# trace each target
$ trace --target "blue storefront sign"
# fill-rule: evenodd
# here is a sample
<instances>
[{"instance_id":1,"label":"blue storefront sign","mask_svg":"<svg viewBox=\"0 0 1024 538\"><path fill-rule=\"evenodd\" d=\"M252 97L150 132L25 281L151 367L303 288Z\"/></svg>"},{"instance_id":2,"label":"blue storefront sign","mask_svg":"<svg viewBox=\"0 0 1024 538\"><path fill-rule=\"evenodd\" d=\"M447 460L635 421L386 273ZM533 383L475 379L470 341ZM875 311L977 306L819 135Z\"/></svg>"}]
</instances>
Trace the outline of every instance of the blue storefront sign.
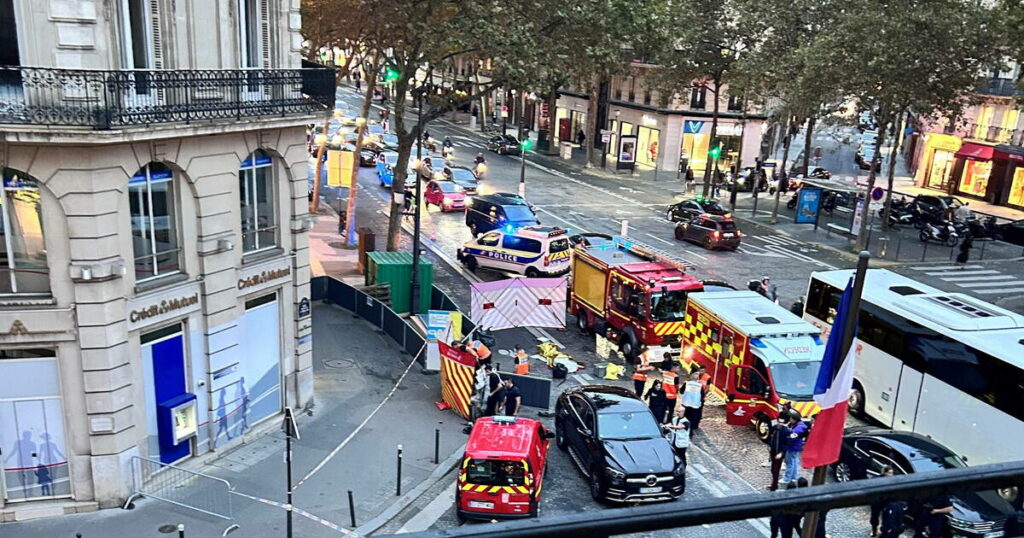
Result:
<instances>
[{"instance_id":1,"label":"blue storefront sign","mask_svg":"<svg viewBox=\"0 0 1024 538\"><path fill-rule=\"evenodd\" d=\"M698 134L700 133L705 122L701 121L684 121L684 134Z\"/></svg>"},{"instance_id":2,"label":"blue storefront sign","mask_svg":"<svg viewBox=\"0 0 1024 538\"><path fill-rule=\"evenodd\" d=\"M795 223L813 223L817 221L821 200L822 189L809 187L805 187L800 190L796 208Z\"/></svg>"}]
</instances>

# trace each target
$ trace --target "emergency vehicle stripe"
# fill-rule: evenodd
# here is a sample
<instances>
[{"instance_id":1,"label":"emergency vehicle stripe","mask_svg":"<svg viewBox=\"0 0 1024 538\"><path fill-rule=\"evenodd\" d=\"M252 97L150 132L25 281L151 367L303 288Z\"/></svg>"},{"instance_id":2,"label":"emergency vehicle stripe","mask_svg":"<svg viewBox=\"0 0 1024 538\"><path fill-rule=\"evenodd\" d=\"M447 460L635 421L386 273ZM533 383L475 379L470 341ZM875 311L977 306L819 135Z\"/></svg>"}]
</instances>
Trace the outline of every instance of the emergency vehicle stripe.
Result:
<instances>
[{"instance_id":1,"label":"emergency vehicle stripe","mask_svg":"<svg viewBox=\"0 0 1024 538\"><path fill-rule=\"evenodd\" d=\"M529 494L529 491L527 487L521 486L516 486L516 489L518 493L523 494Z\"/></svg>"},{"instance_id":2,"label":"emergency vehicle stripe","mask_svg":"<svg viewBox=\"0 0 1024 538\"><path fill-rule=\"evenodd\" d=\"M684 322L668 322L655 325L654 330L655 334L661 336L675 334L684 334L685 326Z\"/></svg>"},{"instance_id":3,"label":"emergency vehicle stripe","mask_svg":"<svg viewBox=\"0 0 1024 538\"><path fill-rule=\"evenodd\" d=\"M800 413L804 417L811 417L817 414L821 409L817 403L813 401L805 401L801 402L788 400L784 399L780 399L780 405L788 402L792 408Z\"/></svg>"},{"instance_id":4,"label":"emergency vehicle stripe","mask_svg":"<svg viewBox=\"0 0 1024 538\"><path fill-rule=\"evenodd\" d=\"M470 415L470 401L472 394L474 372L473 368L442 357L441 364L441 390L442 400L450 406L460 416L468 419Z\"/></svg>"}]
</instances>

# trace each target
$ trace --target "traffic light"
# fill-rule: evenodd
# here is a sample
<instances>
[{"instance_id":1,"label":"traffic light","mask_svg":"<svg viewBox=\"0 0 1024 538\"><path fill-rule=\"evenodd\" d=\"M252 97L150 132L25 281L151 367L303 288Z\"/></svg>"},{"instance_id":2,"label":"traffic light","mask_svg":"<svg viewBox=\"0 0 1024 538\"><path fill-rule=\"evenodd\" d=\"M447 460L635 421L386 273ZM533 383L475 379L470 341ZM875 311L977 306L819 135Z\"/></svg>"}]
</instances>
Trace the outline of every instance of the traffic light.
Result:
<instances>
[{"instance_id":1,"label":"traffic light","mask_svg":"<svg viewBox=\"0 0 1024 538\"><path fill-rule=\"evenodd\" d=\"M388 67L385 71L384 81L389 83L393 82L399 78L399 73L396 69L392 67Z\"/></svg>"},{"instance_id":2,"label":"traffic light","mask_svg":"<svg viewBox=\"0 0 1024 538\"><path fill-rule=\"evenodd\" d=\"M520 143L522 150L527 151L531 149L532 145L532 141L528 138L527 139L523 139Z\"/></svg>"},{"instance_id":3,"label":"traffic light","mask_svg":"<svg viewBox=\"0 0 1024 538\"><path fill-rule=\"evenodd\" d=\"M720 141L717 140L713 141L711 149L709 150L709 154L713 160L717 160L720 158L721 154L722 145Z\"/></svg>"}]
</instances>

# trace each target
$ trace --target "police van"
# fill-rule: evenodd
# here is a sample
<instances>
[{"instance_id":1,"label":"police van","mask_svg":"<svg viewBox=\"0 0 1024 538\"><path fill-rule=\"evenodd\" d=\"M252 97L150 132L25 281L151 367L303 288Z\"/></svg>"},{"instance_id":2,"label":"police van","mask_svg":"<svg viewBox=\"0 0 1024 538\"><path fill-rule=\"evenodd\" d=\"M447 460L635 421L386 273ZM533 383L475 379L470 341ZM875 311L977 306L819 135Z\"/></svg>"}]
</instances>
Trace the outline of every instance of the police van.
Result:
<instances>
[{"instance_id":1,"label":"police van","mask_svg":"<svg viewBox=\"0 0 1024 538\"><path fill-rule=\"evenodd\" d=\"M526 226L515 231L509 232L493 230L464 244L457 252L457 257L470 271L474 271L479 267L522 274L528 277L554 276L568 272L571 251L566 229L548 226Z\"/></svg>"}]
</instances>

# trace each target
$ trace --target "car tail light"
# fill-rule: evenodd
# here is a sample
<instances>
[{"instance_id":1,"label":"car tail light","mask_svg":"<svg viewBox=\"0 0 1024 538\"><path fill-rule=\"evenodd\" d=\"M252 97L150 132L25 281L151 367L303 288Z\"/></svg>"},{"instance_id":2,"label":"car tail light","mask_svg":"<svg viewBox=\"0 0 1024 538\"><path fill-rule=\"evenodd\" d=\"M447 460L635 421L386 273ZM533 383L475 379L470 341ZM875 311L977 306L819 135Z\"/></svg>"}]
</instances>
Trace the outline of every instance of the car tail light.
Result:
<instances>
[{"instance_id":1,"label":"car tail light","mask_svg":"<svg viewBox=\"0 0 1024 538\"><path fill-rule=\"evenodd\" d=\"M716 230L717 231L714 231L712 235L713 239L718 240L720 237L720 232Z\"/></svg>"}]
</instances>

